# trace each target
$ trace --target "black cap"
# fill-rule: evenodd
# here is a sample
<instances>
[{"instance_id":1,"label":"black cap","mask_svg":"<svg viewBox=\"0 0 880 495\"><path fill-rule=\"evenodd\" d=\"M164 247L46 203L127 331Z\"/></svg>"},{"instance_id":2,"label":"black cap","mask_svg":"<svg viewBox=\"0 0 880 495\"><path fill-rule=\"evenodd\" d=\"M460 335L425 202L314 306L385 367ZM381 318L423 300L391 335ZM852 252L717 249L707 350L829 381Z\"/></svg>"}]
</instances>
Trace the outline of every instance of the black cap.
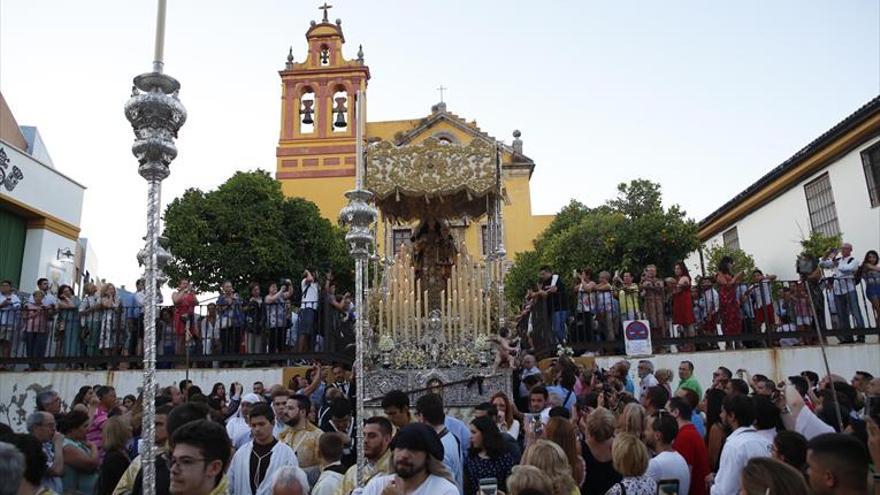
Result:
<instances>
[{"instance_id":1,"label":"black cap","mask_svg":"<svg viewBox=\"0 0 880 495\"><path fill-rule=\"evenodd\" d=\"M410 423L399 430L391 445L391 449L402 448L417 451L425 452L438 460L443 460L444 454L444 448L439 436L433 428L421 423Z\"/></svg>"}]
</instances>

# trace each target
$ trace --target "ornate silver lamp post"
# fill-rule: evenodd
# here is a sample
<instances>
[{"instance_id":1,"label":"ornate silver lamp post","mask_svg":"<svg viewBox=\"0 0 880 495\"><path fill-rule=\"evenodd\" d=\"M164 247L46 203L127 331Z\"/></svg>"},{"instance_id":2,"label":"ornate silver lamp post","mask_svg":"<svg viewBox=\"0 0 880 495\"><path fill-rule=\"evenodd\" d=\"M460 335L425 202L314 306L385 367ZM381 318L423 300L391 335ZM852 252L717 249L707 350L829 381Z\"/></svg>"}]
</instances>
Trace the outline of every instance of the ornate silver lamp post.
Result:
<instances>
[{"instance_id":1,"label":"ornate silver lamp post","mask_svg":"<svg viewBox=\"0 0 880 495\"><path fill-rule=\"evenodd\" d=\"M156 353L157 280L160 258L167 262L168 254L159 246L161 181L170 175L169 164L178 155L174 142L178 131L186 119L186 111L177 96L180 86L178 81L163 73L163 58L166 0L159 0L158 8L153 71L135 76L132 95L125 106L125 114L132 126L135 138L132 150L139 163L139 174L148 182L147 219L147 233L143 259L145 267L145 306L144 355L142 449L143 494L155 495L154 444L155 440L154 419L155 410L156 378L155 373Z\"/></svg>"},{"instance_id":2,"label":"ornate silver lamp post","mask_svg":"<svg viewBox=\"0 0 880 495\"><path fill-rule=\"evenodd\" d=\"M372 228L378 213L370 204L374 194L364 189L364 157L363 150L364 102L362 91L357 91L356 96L356 188L346 193L349 203L340 212L340 221L350 229L344 238L349 245L351 254L355 261L355 306L358 314L355 324L355 335L356 339L354 368L357 394L356 403L357 418L360 423L364 420L364 366L363 359L365 352L364 331L365 320L368 316L365 310L364 299L364 266L370 255L374 241ZM358 486L363 486L363 469L365 464L363 436L363 427L361 423L356 429L357 465L357 474L356 481Z\"/></svg>"}]
</instances>

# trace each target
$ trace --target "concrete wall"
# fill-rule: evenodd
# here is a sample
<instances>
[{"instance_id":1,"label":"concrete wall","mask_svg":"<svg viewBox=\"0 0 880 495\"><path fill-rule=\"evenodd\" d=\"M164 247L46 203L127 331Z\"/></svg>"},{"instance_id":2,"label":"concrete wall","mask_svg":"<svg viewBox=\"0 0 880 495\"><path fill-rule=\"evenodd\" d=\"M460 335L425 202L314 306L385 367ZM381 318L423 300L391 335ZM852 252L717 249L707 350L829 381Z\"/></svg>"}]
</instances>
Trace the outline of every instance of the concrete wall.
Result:
<instances>
[{"instance_id":1,"label":"concrete wall","mask_svg":"<svg viewBox=\"0 0 880 495\"><path fill-rule=\"evenodd\" d=\"M804 185L827 172L831 183L840 229L845 241L853 243L855 256L861 259L867 250L880 248L880 207L871 207L860 153L880 140L879 136L864 143L771 201L725 229L737 227L740 247L754 256L757 266L767 273L773 273L786 280L796 279L795 259L800 250L799 240L810 235L811 227ZM688 267L699 273L699 253L693 253L688 260ZM722 232L703 242L707 246L723 243Z\"/></svg>"},{"instance_id":2,"label":"concrete wall","mask_svg":"<svg viewBox=\"0 0 880 495\"><path fill-rule=\"evenodd\" d=\"M120 399L127 394L137 394L142 382L142 373L138 371L70 371L48 372L13 372L0 374L0 421L20 431L24 429L26 415L33 411L36 392L49 387L60 393L66 408L80 387L85 385L108 384L115 386ZM824 376L824 367L819 347L798 347L794 348L755 349L729 352L706 352L686 354L663 354L650 358L657 369L670 368L677 374L678 364L685 358L695 363L695 375L705 389L711 383L711 372L719 366L725 366L734 371L742 367L752 373L762 373L775 380L780 380L805 370L812 370ZM831 371L848 379L858 370L868 371L876 376L880 375L880 343L831 346L827 349ZM215 382L223 382L228 389L233 380L242 383L248 391L254 381L260 380L268 387L276 383L282 383L284 370L280 368L262 369L206 369L190 370L189 378L207 393ZM184 370L159 370L156 375L160 387L175 384L186 377ZM607 355L596 359L600 367L607 368L621 358ZM637 359L633 359L632 371L634 380ZM465 411L455 411L458 416L466 417Z\"/></svg>"}]
</instances>

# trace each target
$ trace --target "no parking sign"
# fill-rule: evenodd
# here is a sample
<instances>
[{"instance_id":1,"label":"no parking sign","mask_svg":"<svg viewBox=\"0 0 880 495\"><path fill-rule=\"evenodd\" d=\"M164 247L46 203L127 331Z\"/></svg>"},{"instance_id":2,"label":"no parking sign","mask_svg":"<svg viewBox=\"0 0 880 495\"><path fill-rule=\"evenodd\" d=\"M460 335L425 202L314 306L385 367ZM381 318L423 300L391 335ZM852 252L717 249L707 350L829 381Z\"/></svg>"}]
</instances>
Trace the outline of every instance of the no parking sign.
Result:
<instances>
[{"instance_id":1,"label":"no parking sign","mask_svg":"<svg viewBox=\"0 0 880 495\"><path fill-rule=\"evenodd\" d=\"M625 343L625 350L627 355L631 356L648 355L652 354L652 348L650 330L650 323L646 320L628 320L623 322L623 326Z\"/></svg>"}]
</instances>

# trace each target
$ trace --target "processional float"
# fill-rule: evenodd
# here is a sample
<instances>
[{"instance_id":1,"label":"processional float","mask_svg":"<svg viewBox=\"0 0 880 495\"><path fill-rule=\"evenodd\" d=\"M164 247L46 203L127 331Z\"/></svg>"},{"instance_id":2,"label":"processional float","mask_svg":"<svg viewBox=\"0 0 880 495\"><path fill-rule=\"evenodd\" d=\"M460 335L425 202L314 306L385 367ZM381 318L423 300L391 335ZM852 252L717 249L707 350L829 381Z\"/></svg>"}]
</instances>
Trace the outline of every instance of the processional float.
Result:
<instances>
[{"instance_id":1,"label":"processional float","mask_svg":"<svg viewBox=\"0 0 880 495\"><path fill-rule=\"evenodd\" d=\"M505 323L504 278L506 252L503 247L501 152L500 144L478 137L467 144L454 144L430 137L419 143L396 145L386 140L368 144L363 157L364 187L370 192L384 228L383 252L371 255L371 280L364 292L363 345L357 347L357 354L363 363L364 386L359 389L359 398L376 406L375 401L390 390L422 391L430 384L462 384L443 388L444 402L449 407L472 406L488 400L495 391L509 389L510 374L493 372L493 337ZM468 252L463 235L468 224L480 224L485 217L484 256L479 259ZM416 225L409 240L395 250L394 225ZM479 387L465 387L468 380L479 381Z\"/></svg>"}]
</instances>

